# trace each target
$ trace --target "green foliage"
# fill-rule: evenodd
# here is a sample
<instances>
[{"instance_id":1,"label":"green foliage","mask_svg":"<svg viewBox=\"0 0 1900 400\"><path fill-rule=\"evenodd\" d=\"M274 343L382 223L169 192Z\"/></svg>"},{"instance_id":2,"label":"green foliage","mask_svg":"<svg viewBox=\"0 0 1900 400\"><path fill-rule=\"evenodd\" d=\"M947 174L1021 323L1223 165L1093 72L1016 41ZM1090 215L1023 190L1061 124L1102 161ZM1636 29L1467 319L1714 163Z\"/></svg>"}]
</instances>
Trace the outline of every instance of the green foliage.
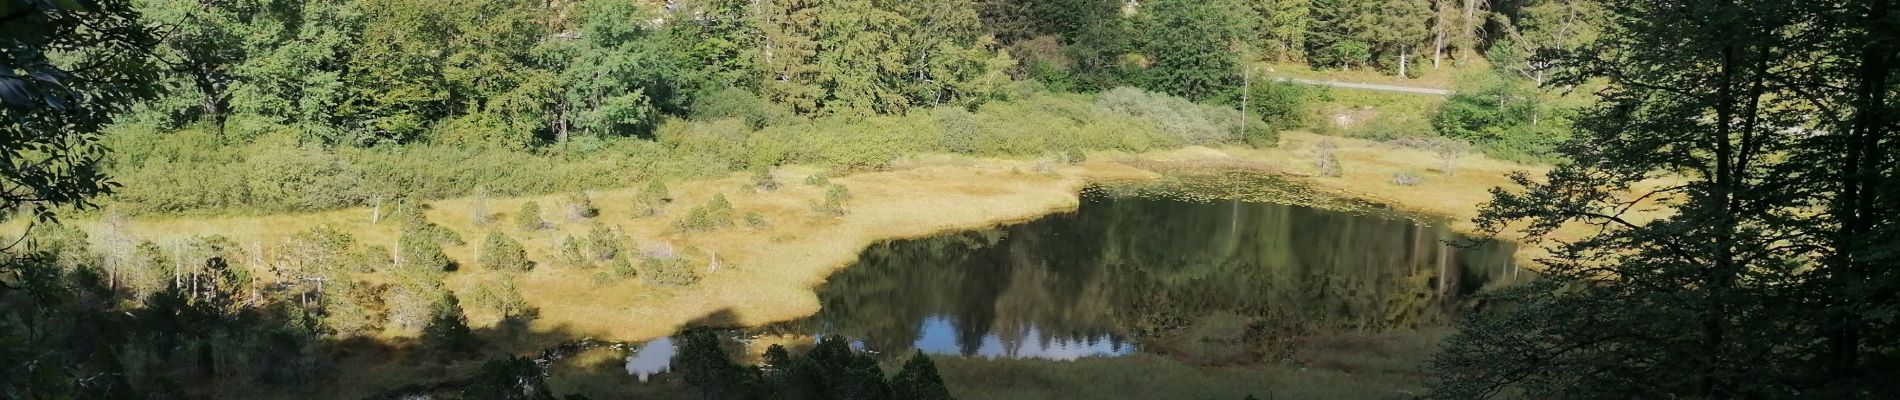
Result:
<instances>
[{"instance_id":1,"label":"green foliage","mask_svg":"<svg viewBox=\"0 0 1900 400\"><path fill-rule=\"evenodd\" d=\"M534 360L526 357L508 356L497 356L485 361L467 386L463 387L460 394L462 399L499 400L555 400L545 380L546 374Z\"/></svg>"},{"instance_id":2,"label":"green foliage","mask_svg":"<svg viewBox=\"0 0 1900 400\"><path fill-rule=\"evenodd\" d=\"M1147 92L1132 88L1117 88L1103 94L1096 104L1103 109L1149 122L1169 134L1174 142L1183 145L1206 145L1236 141L1239 135L1240 123L1244 122L1238 110L1216 106L1197 104L1183 98ZM1277 135L1273 128L1254 118L1245 118L1247 131L1259 132L1264 138L1250 140L1271 142Z\"/></svg>"},{"instance_id":3,"label":"green foliage","mask_svg":"<svg viewBox=\"0 0 1900 400\"><path fill-rule=\"evenodd\" d=\"M516 229L530 232L548 229L550 224L542 217L541 210L538 202L534 201L526 201L516 213L515 217Z\"/></svg>"},{"instance_id":4,"label":"green foliage","mask_svg":"<svg viewBox=\"0 0 1900 400\"><path fill-rule=\"evenodd\" d=\"M586 240L587 250L585 257L589 263L611 261L618 257L623 256L627 238L616 230L601 224L596 224L590 230Z\"/></svg>"},{"instance_id":5,"label":"green foliage","mask_svg":"<svg viewBox=\"0 0 1900 400\"><path fill-rule=\"evenodd\" d=\"M639 276L648 282L658 285L673 286L686 286L697 282L700 278L691 261L685 257L669 254L651 254L646 256L641 260Z\"/></svg>"},{"instance_id":6,"label":"green foliage","mask_svg":"<svg viewBox=\"0 0 1900 400\"><path fill-rule=\"evenodd\" d=\"M0 210L9 213L25 211L41 222L52 221L57 207L89 207L94 196L110 193L113 188L103 173L97 135L117 115L157 96L161 87L158 58L149 57L159 40L127 1L102 1L56 8L50 4L9 2L5 26L0 28L0 89L0 118L8 122L0 125L0 178Z\"/></svg>"},{"instance_id":7,"label":"green foliage","mask_svg":"<svg viewBox=\"0 0 1900 400\"><path fill-rule=\"evenodd\" d=\"M639 216L643 217L657 215L666 204L671 202L672 197L664 181L657 179L649 181L636 195L634 199L634 206Z\"/></svg>"},{"instance_id":8,"label":"green foliage","mask_svg":"<svg viewBox=\"0 0 1900 400\"><path fill-rule=\"evenodd\" d=\"M771 225L764 216L756 212L747 212L744 217L744 221L747 227L756 230L770 229Z\"/></svg>"},{"instance_id":9,"label":"green foliage","mask_svg":"<svg viewBox=\"0 0 1900 400\"><path fill-rule=\"evenodd\" d=\"M518 288L512 280L502 279L497 283L480 285L472 296L476 304L502 316L504 319L528 316L536 312L522 296Z\"/></svg>"},{"instance_id":10,"label":"green foliage","mask_svg":"<svg viewBox=\"0 0 1900 400\"><path fill-rule=\"evenodd\" d=\"M1513 187L1496 189L1474 222L1487 234L1511 230L1548 250L1536 281L1486 301L1510 306L1473 316L1432 361L1432 398L1465 399L1507 394L1527 398L1855 398L1894 393L1900 386L1881 375L1900 354L1900 338L1891 334L1895 321L1886 310L1900 309L1900 299L1873 293L1900 288L1892 258L1900 252L1900 218L1893 214L1900 171L1891 167L1900 142L1893 85L1896 24L1894 10L1884 4L1853 11L1776 1L1691 1L1677 4L1605 2L1610 15L1600 38L1572 53L1545 54L1555 75L1552 85L1576 85L1607 79L1594 104L1576 117L1574 136L1555 148L1564 161L1541 176L1513 175ZM1455 111L1449 104L1440 130L1493 148L1504 143L1531 152L1520 129L1540 126L1526 93L1503 85L1475 88ZM1821 62L1837 68L1803 68Z\"/></svg>"},{"instance_id":11,"label":"green foliage","mask_svg":"<svg viewBox=\"0 0 1900 400\"><path fill-rule=\"evenodd\" d=\"M1240 88L1240 56L1232 50L1232 41L1248 28L1242 23L1249 20L1247 10L1236 0L1161 0L1152 2L1146 11L1151 13L1153 21L1149 32L1147 54L1153 58L1154 66L1148 71L1152 75L1147 81L1149 89L1200 101L1229 97Z\"/></svg>"},{"instance_id":12,"label":"green foliage","mask_svg":"<svg viewBox=\"0 0 1900 400\"><path fill-rule=\"evenodd\" d=\"M770 192L775 191L779 188L780 184L775 175L769 167L754 168L751 180L751 188L760 192Z\"/></svg>"},{"instance_id":13,"label":"green foliage","mask_svg":"<svg viewBox=\"0 0 1900 400\"><path fill-rule=\"evenodd\" d=\"M403 222L398 240L398 257L397 268L400 273L422 276L436 276L455 267L453 260L449 259L442 249L442 243L462 244L458 234L453 231L427 221L423 215L419 204L408 203L398 208L399 212L396 218Z\"/></svg>"},{"instance_id":14,"label":"green foliage","mask_svg":"<svg viewBox=\"0 0 1900 400\"><path fill-rule=\"evenodd\" d=\"M841 217L847 214L846 206L848 201L851 197L847 188L843 185L834 183L828 186L826 191L824 201L813 205L813 210L822 215L837 217Z\"/></svg>"},{"instance_id":15,"label":"green foliage","mask_svg":"<svg viewBox=\"0 0 1900 400\"><path fill-rule=\"evenodd\" d=\"M594 206L589 196L585 192L578 191L567 194L563 201L563 207L567 216L571 219L577 220L593 218L599 216L599 209Z\"/></svg>"},{"instance_id":16,"label":"green foliage","mask_svg":"<svg viewBox=\"0 0 1900 400\"><path fill-rule=\"evenodd\" d=\"M804 183L809 186L827 186L830 182L830 181L826 174L822 172L816 172L806 177Z\"/></svg>"},{"instance_id":17,"label":"green foliage","mask_svg":"<svg viewBox=\"0 0 1900 400\"><path fill-rule=\"evenodd\" d=\"M479 349L480 343L467 324L467 319L457 297L451 292L445 290L431 308L430 318L423 330L421 338L424 346L441 354L463 354L475 352Z\"/></svg>"},{"instance_id":18,"label":"green foliage","mask_svg":"<svg viewBox=\"0 0 1900 400\"><path fill-rule=\"evenodd\" d=\"M721 194L717 194L706 203L693 208L683 217L674 224L674 230L678 232L706 232L721 229L732 226L735 212L730 202Z\"/></svg>"},{"instance_id":19,"label":"green foliage","mask_svg":"<svg viewBox=\"0 0 1900 400\"><path fill-rule=\"evenodd\" d=\"M742 366L730 359L716 334L706 330L694 330L680 336L679 353L673 361L673 368L706 399L786 398L893 399L952 399L933 365L927 358L920 355L912 357L894 377L886 378L874 357L867 353L853 351L846 340L837 336L826 337L801 357L793 356L781 346L773 345L766 352L764 365L755 367Z\"/></svg>"},{"instance_id":20,"label":"green foliage","mask_svg":"<svg viewBox=\"0 0 1900 400\"><path fill-rule=\"evenodd\" d=\"M499 232L491 232L482 243L478 257L478 263L491 270L502 271L517 273L526 272L534 267L534 263L528 259L525 248L517 241Z\"/></svg>"},{"instance_id":21,"label":"green foliage","mask_svg":"<svg viewBox=\"0 0 1900 400\"><path fill-rule=\"evenodd\" d=\"M1460 91L1453 95L1432 120L1432 126L1443 136L1472 142L1487 155L1501 159L1524 161L1547 160L1553 157L1557 146L1568 138L1568 112L1553 107L1542 89L1536 88L1521 80L1487 74L1467 76L1466 86L1474 89Z\"/></svg>"},{"instance_id":22,"label":"green foliage","mask_svg":"<svg viewBox=\"0 0 1900 400\"><path fill-rule=\"evenodd\" d=\"M561 242L559 253L562 265L572 268L592 268L592 261L584 249L580 240L572 236L568 236Z\"/></svg>"},{"instance_id":23,"label":"green foliage","mask_svg":"<svg viewBox=\"0 0 1900 400\"><path fill-rule=\"evenodd\" d=\"M934 400L947 400L952 399L949 391L940 377L934 364L924 353L920 352L913 355L891 379L890 384L893 390L893 397L899 399Z\"/></svg>"},{"instance_id":24,"label":"green foliage","mask_svg":"<svg viewBox=\"0 0 1900 400\"><path fill-rule=\"evenodd\" d=\"M707 122L725 119L738 119L753 129L792 122L796 117L790 109L780 104L770 102L747 90L734 87L727 87L706 94L694 100L690 108L690 116L697 121Z\"/></svg>"}]
</instances>

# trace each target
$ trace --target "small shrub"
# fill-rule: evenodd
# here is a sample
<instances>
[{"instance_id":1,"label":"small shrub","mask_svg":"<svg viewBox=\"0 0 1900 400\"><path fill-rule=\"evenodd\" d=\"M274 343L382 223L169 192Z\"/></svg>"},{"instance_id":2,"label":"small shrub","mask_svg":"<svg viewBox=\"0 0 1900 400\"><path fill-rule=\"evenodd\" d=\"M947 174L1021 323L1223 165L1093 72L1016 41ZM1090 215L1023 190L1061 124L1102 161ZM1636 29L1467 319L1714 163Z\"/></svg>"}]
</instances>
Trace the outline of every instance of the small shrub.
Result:
<instances>
[{"instance_id":1,"label":"small shrub","mask_svg":"<svg viewBox=\"0 0 1900 400\"><path fill-rule=\"evenodd\" d=\"M560 259L563 265L572 268L590 268L592 265L583 249L581 241L574 237L570 236L564 239L560 248Z\"/></svg>"},{"instance_id":2,"label":"small shrub","mask_svg":"<svg viewBox=\"0 0 1900 400\"><path fill-rule=\"evenodd\" d=\"M513 281L504 279L496 283L480 285L471 297L475 304L498 314L505 318L516 318L529 315L533 313L532 307L528 304Z\"/></svg>"},{"instance_id":3,"label":"small shrub","mask_svg":"<svg viewBox=\"0 0 1900 400\"><path fill-rule=\"evenodd\" d=\"M1070 148L1064 155L1067 163L1071 165L1078 165L1086 161L1087 157L1085 153L1080 148Z\"/></svg>"},{"instance_id":4,"label":"small shrub","mask_svg":"<svg viewBox=\"0 0 1900 400\"><path fill-rule=\"evenodd\" d=\"M662 180L654 179L649 182L636 196L634 200L636 213L639 217L658 215L664 206L671 201L671 196L666 185Z\"/></svg>"},{"instance_id":5,"label":"small shrub","mask_svg":"<svg viewBox=\"0 0 1900 400\"><path fill-rule=\"evenodd\" d=\"M760 192L771 192L777 190L780 184L769 167L762 167L754 170L752 178L752 188Z\"/></svg>"},{"instance_id":6,"label":"small shrub","mask_svg":"<svg viewBox=\"0 0 1900 400\"><path fill-rule=\"evenodd\" d=\"M492 232L485 239L478 255L478 263L491 270L519 273L528 271L532 268L533 264L527 257L525 249L521 243L498 232Z\"/></svg>"},{"instance_id":7,"label":"small shrub","mask_svg":"<svg viewBox=\"0 0 1900 400\"><path fill-rule=\"evenodd\" d=\"M818 172L808 176L804 182L806 185L813 186L827 186L830 182L828 176L822 172Z\"/></svg>"},{"instance_id":8,"label":"small shrub","mask_svg":"<svg viewBox=\"0 0 1900 400\"><path fill-rule=\"evenodd\" d=\"M1314 146L1314 150L1316 167L1319 171L1319 175L1327 177L1338 177L1343 175L1343 170L1338 159L1334 153L1337 147L1335 143L1330 140L1322 140Z\"/></svg>"},{"instance_id":9,"label":"small shrub","mask_svg":"<svg viewBox=\"0 0 1900 400\"><path fill-rule=\"evenodd\" d=\"M843 216L847 213L846 208L846 203L851 197L848 190L845 186L837 184L832 184L828 188L823 202L813 206L815 211L822 215L837 217Z\"/></svg>"},{"instance_id":10,"label":"small shrub","mask_svg":"<svg viewBox=\"0 0 1900 400\"><path fill-rule=\"evenodd\" d=\"M527 201L519 209L515 218L517 229L524 231L536 231L549 228L549 223L542 217L540 207L537 201Z\"/></svg>"},{"instance_id":11,"label":"small shrub","mask_svg":"<svg viewBox=\"0 0 1900 400\"><path fill-rule=\"evenodd\" d=\"M590 262L610 261L620 255L623 249L626 238L615 230L603 225L597 224L590 230L587 240L587 256Z\"/></svg>"},{"instance_id":12,"label":"small shrub","mask_svg":"<svg viewBox=\"0 0 1900 400\"><path fill-rule=\"evenodd\" d=\"M1416 186L1422 183L1423 179L1421 175L1415 171L1407 170L1395 173L1392 178L1392 184L1399 186L1411 187Z\"/></svg>"},{"instance_id":13,"label":"small shrub","mask_svg":"<svg viewBox=\"0 0 1900 400\"><path fill-rule=\"evenodd\" d=\"M676 286L684 286L697 282L701 277L693 270L691 262L686 258L681 256L669 245L662 243L657 243L653 246L642 249L641 277L648 282L661 285Z\"/></svg>"},{"instance_id":14,"label":"small shrub","mask_svg":"<svg viewBox=\"0 0 1900 400\"><path fill-rule=\"evenodd\" d=\"M747 212L744 218L745 224L749 227L756 230L762 230L770 228L771 226L764 216L756 212Z\"/></svg>"},{"instance_id":15,"label":"small shrub","mask_svg":"<svg viewBox=\"0 0 1900 400\"><path fill-rule=\"evenodd\" d=\"M599 210L595 208L587 194L583 192L571 192L565 199L565 206L568 217L575 220L593 218L599 215Z\"/></svg>"},{"instance_id":16,"label":"small shrub","mask_svg":"<svg viewBox=\"0 0 1900 400\"><path fill-rule=\"evenodd\" d=\"M625 279L637 277L639 273L635 265L628 257L623 256L621 257L616 257L611 263L612 266L611 273L614 278L621 279Z\"/></svg>"},{"instance_id":17,"label":"small shrub","mask_svg":"<svg viewBox=\"0 0 1900 400\"><path fill-rule=\"evenodd\" d=\"M674 230L680 232L700 232L711 231L732 226L734 209L722 194L718 194L705 204L695 207L683 218L675 223Z\"/></svg>"},{"instance_id":18,"label":"small shrub","mask_svg":"<svg viewBox=\"0 0 1900 400\"><path fill-rule=\"evenodd\" d=\"M420 229L404 229L398 240L398 251L399 255L398 270L403 273L429 275L433 275L453 269L453 263L444 253L441 245L442 241L440 237L432 232Z\"/></svg>"}]
</instances>

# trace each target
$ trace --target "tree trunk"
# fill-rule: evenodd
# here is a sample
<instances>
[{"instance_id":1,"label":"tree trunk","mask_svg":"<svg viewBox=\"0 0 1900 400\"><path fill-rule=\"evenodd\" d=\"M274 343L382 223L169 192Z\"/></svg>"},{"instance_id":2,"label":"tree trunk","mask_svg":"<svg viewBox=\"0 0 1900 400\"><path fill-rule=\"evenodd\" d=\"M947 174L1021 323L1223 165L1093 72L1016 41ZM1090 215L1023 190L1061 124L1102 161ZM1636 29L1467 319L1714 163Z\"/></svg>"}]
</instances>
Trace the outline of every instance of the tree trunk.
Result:
<instances>
[{"instance_id":1,"label":"tree trunk","mask_svg":"<svg viewBox=\"0 0 1900 400\"><path fill-rule=\"evenodd\" d=\"M1399 70L1398 77L1405 78L1409 77L1408 72L1408 60L1409 62L1407 51L1405 47L1401 46L1398 56L1399 56Z\"/></svg>"}]
</instances>

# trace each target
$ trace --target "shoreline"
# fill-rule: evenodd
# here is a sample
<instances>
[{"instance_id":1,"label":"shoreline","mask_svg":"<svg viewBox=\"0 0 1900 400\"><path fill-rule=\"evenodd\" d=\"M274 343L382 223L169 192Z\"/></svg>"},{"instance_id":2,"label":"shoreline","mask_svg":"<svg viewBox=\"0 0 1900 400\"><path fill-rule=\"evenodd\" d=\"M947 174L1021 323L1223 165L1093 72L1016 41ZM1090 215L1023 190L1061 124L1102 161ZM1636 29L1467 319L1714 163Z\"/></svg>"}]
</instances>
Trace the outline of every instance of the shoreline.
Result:
<instances>
[{"instance_id":1,"label":"shoreline","mask_svg":"<svg viewBox=\"0 0 1900 400\"><path fill-rule=\"evenodd\" d=\"M1488 198L1488 188L1505 183L1508 170L1537 168L1467 155L1457 175L1430 174L1422 186L1401 188L1382 179L1397 170L1424 170L1439 163L1430 153L1360 140L1290 132L1280 147L1265 149L1192 147L1138 154L1091 154L1091 161L1036 173L1038 161L926 156L890 171L857 173L830 179L852 190L847 215L835 218L816 215L808 207L823 197L822 189L801 183L820 169L790 165L775 172L782 184L777 191L758 193L747 187L751 178L742 172L715 179L672 183L675 201L658 217L630 218L636 187L588 192L601 216L586 220L555 218L556 228L539 232L511 231L512 211L528 200L539 202L544 210L558 210L562 195L484 200L484 209L496 211L497 222L479 227L467 216L478 200L465 198L430 202L429 220L460 233L469 244L445 247L445 253L466 266L444 281L453 291L466 294L501 275L467 266L475 259L478 237L499 230L522 242L538 268L517 278L524 297L541 312L530 331L568 337L637 342L668 334L691 323L753 326L805 317L817 311L815 288L833 273L852 264L862 249L875 243L1020 222L1076 209L1082 188L1096 182L1157 180L1167 175L1236 170L1275 175L1325 195L1379 203L1403 212L1440 216L1456 231L1469 233L1475 205ZM562 239L582 235L596 224L617 228L632 241L630 248L653 242L705 251L721 261L720 271L706 271L701 282L685 287L662 287L631 279L599 286L588 279L594 271L553 266ZM367 208L264 216L138 218L128 223L124 233L159 243L210 234L230 236L251 249L269 249L272 242L321 224L349 232L364 244L394 246L397 227L391 223L371 224ZM737 227L697 234L668 233L671 223L687 209L716 195L724 194L741 214L759 212L771 226L764 229ZM1319 140L1339 142L1337 154L1347 169L1342 177L1318 177L1311 173L1311 143ZM500 318L476 307L469 307L470 327L492 326ZM78 224L97 238L103 225L95 217ZM385 332L383 340L404 337L401 333Z\"/></svg>"}]
</instances>

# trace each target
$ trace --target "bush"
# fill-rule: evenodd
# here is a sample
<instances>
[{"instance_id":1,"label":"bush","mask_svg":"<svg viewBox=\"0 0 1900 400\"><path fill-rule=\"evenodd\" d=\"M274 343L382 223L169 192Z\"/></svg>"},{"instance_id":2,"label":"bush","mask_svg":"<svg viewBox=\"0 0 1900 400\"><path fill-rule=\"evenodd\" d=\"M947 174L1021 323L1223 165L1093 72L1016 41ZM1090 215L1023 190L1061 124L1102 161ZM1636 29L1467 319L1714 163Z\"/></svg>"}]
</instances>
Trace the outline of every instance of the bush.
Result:
<instances>
[{"instance_id":1,"label":"bush","mask_svg":"<svg viewBox=\"0 0 1900 400\"><path fill-rule=\"evenodd\" d=\"M1239 142L1237 122L1246 124L1246 131L1274 132L1272 128L1254 118L1247 118L1244 122L1238 110L1217 106L1199 104L1183 98L1126 87L1122 87L1105 92L1097 102L1097 106L1114 113L1126 115L1151 123L1170 135L1177 143L1185 145L1208 145Z\"/></svg>"},{"instance_id":2,"label":"bush","mask_svg":"<svg viewBox=\"0 0 1900 400\"><path fill-rule=\"evenodd\" d=\"M678 232L705 232L733 226L732 220L734 211L731 205L722 194L718 194L705 204L695 207L683 218L675 223L674 230Z\"/></svg>"},{"instance_id":3,"label":"bush","mask_svg":"<svg viewBox=\"0 0 1900 400\"><path fill-rule=\"evenodd\" d=\"M527 201L522 204L515 217L517 229L524 231L536 231L549 228L549 223L541 216L541 209L537 201Z\"/></svg>"},{"instance_id":4,"label":"bush","mask_svg":"<svg viewBox=\"0 0 1900 400\"><path fill-rule=\"evenodd\" d=\"M568 218L576 220L593 218L599 215L599 211L592 203L588 195L584 192L577 191L569 194L565 199L564 204Z\"/></svg>"},{"instance_id":5,"label":"bush","mask_svg":"<svg viewBox=\"0 0 1900 400\"><path fill-rule=\"evenodd\" d=\"M1423 177L1415 171L1405 170L1394 174L1391 181L1393 185L1409 187L1420 185L1423 181Z\"/></svg>"},{"instance_id":6,"label":"bush","mask_svg":"<svg viewBox=\"0 0 1900 400\"><path fill-rule=\"evenodd\" d=\"M1081 149L1075 148L1069 148L1064 154L1065 161L1071 165L1078 165L1086 161L1087 157L1085 153Z\"/></svg>"},{"instance_id":7,"label":"bush","mask_svg":"<svg viewBox=\"0 0 1900 400\"><path fill-rule=\"evenodd\" d=\"M780 184L772 172L770 168L755 168L754 171L751 184L754 189L761 192L771 192L777 190Z\"/></svg>"},{"instance_id":8,"label":"bush","mask_svg":"<svg viewBox=\"0 0 1900 400\"><path fill-rule=\"evenodd\" d=\"M427 225L413 225L404 228L399 236L397 249L399 254L398 269L401 273L431 276L454 269L453 261L445 255L441 246L444 239L433 224Z\"/></svg>"},{"instance_id":9,"label":"bush","mask_svg":"<svg viewBox=\"0 0 1900 400\"><path fill-rule=\"evenodd\" d=\"M1441 136L1469 141L1486 154L1496 158L1518 161L1541 161L1556 157L1556 147L1568 137L1568 109L1552 105L1557 101L1548 98L1543 90L1524 80L1501 76L1494 73L1461 75L1460 87L1471 90L1461 90L1450 98L1431 119L1430 124Z\"/></svg>"},{"instance_id":10,"label":"bush","mask_svg":"<svg viewBox=\"0 0 1900 400\"><path fill-rule=\"evenodd\" d=\"M747 226L756 230L763 230L771 227L770 223L766 220L764 216L756 212L747 212L745 215L744 220Z\"/></svg>"},{"instance_id":11,"label":"bush","mask_svg":"<svg viewBox=\"0 0 1900 400\"><path fill-rule=\"evenodd\" d=\"M825 198L822 203L815 204L813 208L819 214L828 216L839 217L846 215L846 203L851 197L848 190L845 186L837 184L831 184L826 191Z\"/></svg>"},{"instance_id":12,"label":"bush","mask_svg":"<svg viewBox=\"0 0 1900 400\"><path fill-rule=\"evenodd\" d=\"M1331 177L1338 177L1343 175L1343 169L1335 154L1334 155L1337 145L1330 140L1322 140L1314 145L1315 162L1320 176Z\"/></svg>"},{"instance_id":13,"label":"bush","mask_svg":"<svg viewBox=\"0 0 1900 400\"><path fill-rule=\"evenodd\" d=\"M564 239L560 246L560 259L563 265L572 268L591 268L592 264L589 259L580 241L574 237L570 236Z\"/></svg>"},{"instance_id":14,"label":"bush","mask_svg":"<svg viewBox=\"0 0 1900 400\"><path fill-rule=\"evenodd\" d=\"M528 304L513 281L507 279L503 279L496 283L485 284L478 287L474 293L472 300L478 305L500 315L505 319L524 317L533 313L532 307Z\"/></svg>"},{"instance_id":15,"label":"bush","mask_svg":"<svg viewBox=\"0 0 1900 400\"><path fill-rule=\"evenodd\" d=\"M491 270L520 273L529 271L533 267L533 263L528 259L525 249L522 244L498 232L492 232L485 239L478 255L478 263Z\"/></svg>"},{"instance_id":16,"label":"bush","mask_svg":"<svg viewBox=\"0 0 1900 400\"><path fill-rule=\"evenodd\" d=\"M637 193L634 200L635 204L636 216L650 216L659 214L665 204L671 202L671 196L664 181L657 179L650 181L641 191Z\"/></svg>"},{"instance_id":17,"label":"bush","mask_svg":"<svg viewBox=\"0 0 1900 400\"><path fill-rule=\"evenodd\" d=\"M690 261L684 257L680 256L671 246L661 242L656 242L651 246L642 248L641 255L641 277L650 283L671 286L685 286L696 282L701 278L694 270Z\"/></svg>"},{"instance_id":18,"label":"bush","mask_svg":"<svg viewBox=\"0 0 1900 400\"><path fill-rule=\"evenodd\" d=\"M829 179L824 172L819 172L808 175L804 182L808 186L825 186L829 184Z\"/></svg>"},{"instance_id":19,"label":"bush","mask_svg":"<svg viewBox=\"0 0 1900 400\"><path fill-rule=\"evenodd\" d=\"M599 262L610 261L621 254L627 239L616 230L597 223L590 231L587 238L587 250L586 257L589 262Z\"/></svg>"},{"instance_id":20,"label":"bush","mask_svg":"<svg viewBox=\"0 0 1900 400\"><path fill-rule=\"evenodd\" d=\"M740 120L753 129L759 129L769 125L776 125L794 120L797 116L786 106L766 100L746 89L728 87L699 96L689 107L692 119L699 121L711 121L731 118Z\"/></svg>"}]
</instances>

